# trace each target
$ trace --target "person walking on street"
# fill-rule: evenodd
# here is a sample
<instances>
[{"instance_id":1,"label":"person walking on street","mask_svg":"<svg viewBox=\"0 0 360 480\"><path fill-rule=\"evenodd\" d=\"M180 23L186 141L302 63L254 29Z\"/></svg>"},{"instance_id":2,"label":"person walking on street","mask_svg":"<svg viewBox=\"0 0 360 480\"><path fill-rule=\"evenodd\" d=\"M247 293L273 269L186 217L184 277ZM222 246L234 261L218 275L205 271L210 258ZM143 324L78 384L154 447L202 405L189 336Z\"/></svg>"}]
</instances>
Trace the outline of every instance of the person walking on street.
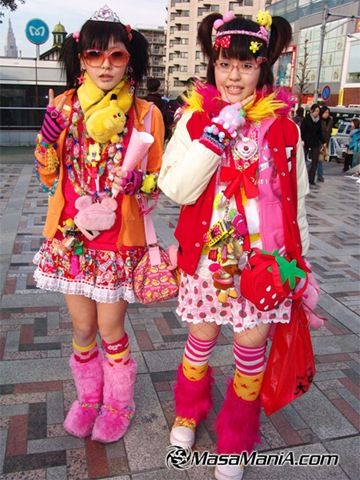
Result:
<instances>
[{"instance_id":1,"label":"person walking on street","mask_svg":"<svg viewBox=\"0 0 360 480\"><path fill-rule=\"evenodd\" d=\"M66 73L68 90L56 98L50 88L49 102L40 132L37 137L35 153L37 174L43 188L49 195L48 210L43 234L47 238L33 260L37 266L34 275L36 287L64 294L73 327L72 354L70 358L70 366L78 395L65 418L64 427L69 434L82 438L91 435L93 440L105 443L117 441L125 435L135 411L134 393L137 365L132 356L128 337L124 325L128 303L135 302L133 274L136 266L144 254L146 245L143 214L138 202L143 196L143 186L149 176L156 177L161 164L164 130L161 112L149 103L136 97L136 85L140 83L148 67L148 42L142 34L121 22L115 12L104 6L85 22L80 31L69 35L63 44L60 59ZM144 130L147 123L154 140L148 151L147 174L140 169L142 157L134 154L140 145L140 130ZM124 160L130 161L127 153L133 152L133 165L123 169ZM96 336L99 331L104 353L99 351Z\"/></svg>"},{"instance_id":2,"label":"person walking on street","mask_svg":"<svg viewBox=\"0 0 360 480\"><path fill-rule=\"evenodd\" d=\"M317 104L313 104L310 109L310 114L305 117L301 125L301 135L304 145L305 159L309 156L311 160L311 164L308 172L310 185L315 186L315 177L317 170L319 160L319 156L321 147L324 143L321 126L320 115L320 106Z\"/></svg>"},{"instance_id":3,"label":"person walking on street","mask_svg":"<svg viewBox=\"0 0 360 480\"><path fill-rule=\"evenodd\" d=\"M168 108L168 103L162 96L159 91L161 84L160 80L155 78L147 78L147 86L148 94L144 99L155 104L162 114L165 127L165 140L169 138L171 131L171 126L172 120L171 115Z\"/></svg>"},{"instance_id":4,"label":"person walking on street","mask_svg":"<svg viewBox=\"0 0 360 480\"><path fill-rule=\"evenodd\" d=\"M353 164L354 154L359 154L360 150L360 120L356 118L351 121L351 129L349 143L347 150L345 154L345 158L343 172L346 172L354 166Z\"/></svg>"},{"instance_id":5,"label":"person walking on street","mask_svg":"<svg viewBox=\"0 0 360 480\"><path fill-rule=\"evenodd\" d=\"M294 116L293 120L300 128L304 118L304 108L302 107L298 107L296 111L296 115Z\"/></svg>"},{"instance_id":6,"label":"person walking on street","mask_svg":"<svg viewBox=\"0 0 360 480\"><path fill-rule=\"evenodd\" d=\"M327 161L329 157L328 150L328 146L333 126L333 119L330 113L330 109L326 106L322 106L320 111L321 125L323 142L324 142L322 147L320 151L318 166L317 171L317 180L320 182L324 182L324 178L323 165L324 161Z\"/></svg>"}]
</instances>

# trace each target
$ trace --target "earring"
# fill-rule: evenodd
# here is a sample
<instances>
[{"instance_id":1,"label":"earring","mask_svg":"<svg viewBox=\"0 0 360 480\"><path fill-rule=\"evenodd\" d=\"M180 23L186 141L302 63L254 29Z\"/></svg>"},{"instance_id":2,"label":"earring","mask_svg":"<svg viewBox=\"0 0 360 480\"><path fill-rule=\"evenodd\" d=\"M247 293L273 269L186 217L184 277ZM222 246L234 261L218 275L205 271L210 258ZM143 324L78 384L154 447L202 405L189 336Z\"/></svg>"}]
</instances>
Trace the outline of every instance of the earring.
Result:
<instances>
[{"instance_id":1,"label":"earring","mask_svg":"<svg viewBox=\"0 0 360 480\"><path fill-rule=\"evenodd\" d=\"M85 75L85 69L81 69L81 73L80 74L77 78L76 81L77 79L77 85L79 86L83 84L85 80L84 73Z\"/></svg>"},{"instance_id":2,"label":"earring","mask_svg":"<svg viewBox=\"0 0 360 480\"><path fill-rule=\"evenodd\" d=\"M132 75L133 73L133 68L131 65L127 65L126 70L125 72L127 77L130 84L129 92L132 96L135 92L136 86L136 82L133 77Z\"/></svg>"}]
</instances>

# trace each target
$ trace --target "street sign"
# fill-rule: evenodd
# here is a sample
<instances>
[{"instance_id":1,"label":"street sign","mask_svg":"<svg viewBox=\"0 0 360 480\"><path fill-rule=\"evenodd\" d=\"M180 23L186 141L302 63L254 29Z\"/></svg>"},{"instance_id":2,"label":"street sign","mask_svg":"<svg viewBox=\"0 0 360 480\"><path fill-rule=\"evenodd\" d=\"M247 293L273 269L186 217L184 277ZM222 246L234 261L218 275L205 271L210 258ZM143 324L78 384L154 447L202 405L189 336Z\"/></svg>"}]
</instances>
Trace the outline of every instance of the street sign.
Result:
<instances>
[{"instance_id":1,"label":"street sign","mask_svg":"<svg viewBox=\"0 0 360 480\"><path fill-rule=\"evenodd\" d=\"M321 95L322 99L326 101L327 100L329 99L331 91L330 88L330 86L326 85L325 85L322 90Z\"/></svg>"},{"instance_id":2,"label":"street sign","mask_svg":"<svg viewBox=\"0 0 360 480\"><path fill-rule=\"evenodd\" d=\"M25 31L27 39L33 44L40 45L44 43L48 40L49 36L49 29L47 24L43 20L35 18L29 21L26 26Z\"/></svg>"}]
</instances>

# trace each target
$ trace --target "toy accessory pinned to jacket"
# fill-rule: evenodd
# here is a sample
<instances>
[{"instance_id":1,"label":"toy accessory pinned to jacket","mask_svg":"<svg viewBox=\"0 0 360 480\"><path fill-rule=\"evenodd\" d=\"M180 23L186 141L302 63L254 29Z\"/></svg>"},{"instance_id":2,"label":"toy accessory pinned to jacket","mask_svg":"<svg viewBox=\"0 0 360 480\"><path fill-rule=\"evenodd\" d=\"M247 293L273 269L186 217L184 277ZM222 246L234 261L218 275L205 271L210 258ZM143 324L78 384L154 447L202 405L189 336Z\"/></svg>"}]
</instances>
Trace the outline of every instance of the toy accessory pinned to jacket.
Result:
<instances>
[{"instance_id":1,"label":"toy accessory pinned to jacket","mask_svg":"<svg viewBox=\"0 0 360 480\"><path fill-rule=\"evenodd\" d=\"M117 95L113 93L108 106L97 111L92 114L87 121L86 125L89 136L94 139L99 143L107 143L109 140L115 144L118 139L118 133L123 131L126 121L126 117L123 111L119 108L117 100Z\"/></svg>"}]
</instances>

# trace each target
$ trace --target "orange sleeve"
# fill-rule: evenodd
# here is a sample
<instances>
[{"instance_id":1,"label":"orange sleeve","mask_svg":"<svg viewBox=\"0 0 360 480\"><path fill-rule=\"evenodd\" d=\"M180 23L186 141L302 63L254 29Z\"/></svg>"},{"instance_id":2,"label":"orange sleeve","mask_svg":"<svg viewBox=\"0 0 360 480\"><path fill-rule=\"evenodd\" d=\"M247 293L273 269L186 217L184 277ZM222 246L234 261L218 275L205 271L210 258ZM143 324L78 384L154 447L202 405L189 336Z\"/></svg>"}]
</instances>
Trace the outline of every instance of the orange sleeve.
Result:
<instances>
[{"instance_id":1,"label":"orange sleeve","mask_svg":"<svg viewBox=\"0 0 360 480\"><path fill-rule=\"evenodd\" d=\"M159 109L155 105L152 112L151 133L154 138L154 142L149 150L148 156L147 171L150 172L159 172L161 165L163 152L164 140L165 129L162 115Z\"/></svg>"}]
</instances>

